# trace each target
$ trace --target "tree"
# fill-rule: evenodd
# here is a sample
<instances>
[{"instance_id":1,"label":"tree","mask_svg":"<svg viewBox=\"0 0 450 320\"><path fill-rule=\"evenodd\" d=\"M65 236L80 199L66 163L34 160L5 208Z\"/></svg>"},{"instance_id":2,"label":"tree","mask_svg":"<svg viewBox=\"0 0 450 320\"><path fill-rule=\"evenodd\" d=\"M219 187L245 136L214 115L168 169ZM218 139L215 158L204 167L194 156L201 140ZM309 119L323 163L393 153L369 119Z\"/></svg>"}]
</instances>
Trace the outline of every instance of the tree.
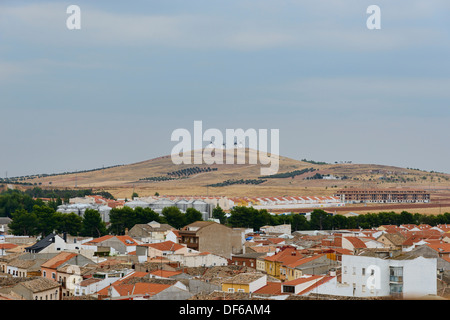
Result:
<instances>
[{"instance_id":1,"label":"tree","mask_svg":"<svg viewBox=\"0 0 450 320\"><path fill-rule=\"evenodd\" d=\"M54 209L46 206L45 205L41 206L35 205L32 212L36 214L38 220L37 229L40 234L44 237L57 230L59 226L59 222L55 213L56 213Z\"/></svg>"},{"instance_id":2,"label":"tree","mask_svg":"<svg viewBox=\"0 0 450 320\"><path fill-rule=\"evenodd\" d=\"M8 226L10 231L13 235L34 236L39 233L37 228L38 222L38 218L34 212L29 212L24 209L20 209L12 214L12 220Z\"/></svg>"},{"instance_id":3,"label":"tree","mask_svg":"<svg viewBox=\"0 0 450 320\"><path fill-rule=\"evenodd\" d=\"M332 216L332 221L333 229L340 229L347 228L347 218L344 216L339 214Z\"/></svg>"},{"instance_id":4,"label":"tree","mask_svg":"<svg viewBox=\"0 0 450 320\"><path fill-rule=\"evenodd\" d=\"M410 213L405 211L402 211L400 214L400 224L415 224L415 220L413 214Z\"/></svg>"},{"instance_id":5,"label":"tree","mask_svg":"<svg viewBox=\"0 0 450 320\"><path fill-rule=\"evenodd\" d=\"M230 211L231 216L228 219L228 224L233 227L253 228L255 230L259 230L262 226L270 224L271 218L270 214L265 209L259 210L251 207L235 206ZM278 222L275 224L279 224Z\"/></svg>"},{"instance_id":6,"label":"tree","mask_svg":"<svg viewBox=\"0 0 450 320\"><path fill-rule=\"evenodd\" d=\"M24 193L18 190L7 190L0 195L0 216L12 217L12 213L20 209L24 209L29 212L31 212L34 205L45 205L41 199L34 200L31 196Z\"/></svg>"},{"instance_id":7,"label":"tree","mask_svg":"<svg viewBox=\"0 0 450 320\"><path fill-rule=\"evenodd\" d=\"M126 228L130 229L130 225L134 225L135 219L135 211L131 208L126 206L122 208L113 208L110 212L110 221L109 232L118 235L123 235Z\"/></svg>"},{"instance_id":8,"label":"tree","mask_svg":"<svg viewBox=\"0 0 450 320\"><path fill-rule=\"evenodd\" d=\"M219 219L219 220L221 224L225 224L227 220L225 213L222 208L218 205L213 209L212 213L212 217L215 219Z\"/></svg>"},{"instance_id":9,"label":"tree","mask_svg":"<svg viewBox=\"0 0 450 320\"><path fill-rule=\"evenodd\" d=\"M139 197L138 193L134 192L133 191L131 198L132 199Z\"/></svg>"},{"instance_id":10,"label":"tree","mask_svg":"<svg viewBox=\"0 0 450 320\"><path fill-rule=\"evenodd\" d=\"M79 235L82 231L83 223L83 218L74 213L69 213L67 214L62 214L59 218L59 222L60 220L58 231L61 233L66 232L70 235L75 236Z\"/></svg>"},{"instance_id":11,"label":"tree","mask_svg":"<svg viewBox=\"0 0 450 320\"><path fill-rule=\"evenodd\" d=\"M82 224L81 235L89 237L100 237L107 234L106 227L105 223L101 219L100 213L96 210L90 209L86 209L83 219Z\"/></svg>"},{"instance_id":12,"label":"tree","mask_svg":"<svg viewBox=\"0 0 450 320\"><path fill-rule=\"evenodd\" d=\"M248 228L252 226L253 225L253 221L254 211L256 211L257 210L253 208L249 208L241 206L234 206L230 211L230 216L228 219L228 224L232 227L241 227Z\"/></svg>"},{"instance_id":13,"label":"tree","mask_svg":"<svg viewBox=\"0 0 450 320\"><path fill-rule=\"evenodd\" d=\"M177 229L181 228L186 225L185 220L185 215L181 212L179 208L175 207L171 206L173 207L166 207L162 209L162 214L164 217L167 223Z\"/></svg>"},{"instance_id":14,"label":"tree","mask_svg":"<svg viewBox=\"0 0 450 320\"><path fill-rule=\"evenodd\" d=\"M332 228L332 215L331 215L320 209L314 209L312 213L311 212L310 227L314 230L331 230Z\"/></svg>"},{"instance_id":15,"label":"tree","mask_svg":"<svg viewBox=\"0 0 450 320\"><path fill-rule=\"evenodd\" d=\"M184 219L185 221L185 225L187 225L197 221L203 221L202 214L197 210L193 208L187 208L186 211Z\"/></svg>"},{"instance_id":16,"label":"tree","mask_svg":"<svg viewBox=\"0 0 450 320\"><path fill-rule=\"evenodd\" d=\"M136 224L146 224L152 221L155 221L160 222L161 218L158 213L157 213L153 210L150 208L135 207L134 212L134 221L133 225L128 225L126 226L130 229Z\"/></svg>"},{"instance_id":17,"label":"tree","mask_svg":"<svg viewBox=\"0 0 450 320\"><path fill-rule=\"evenodd\" d=\"M293 214L292 217L291 227L292 231L303 230L308 230L309 228L309 224L305 216L301 214Z\"/></svg>"}]
</instances>

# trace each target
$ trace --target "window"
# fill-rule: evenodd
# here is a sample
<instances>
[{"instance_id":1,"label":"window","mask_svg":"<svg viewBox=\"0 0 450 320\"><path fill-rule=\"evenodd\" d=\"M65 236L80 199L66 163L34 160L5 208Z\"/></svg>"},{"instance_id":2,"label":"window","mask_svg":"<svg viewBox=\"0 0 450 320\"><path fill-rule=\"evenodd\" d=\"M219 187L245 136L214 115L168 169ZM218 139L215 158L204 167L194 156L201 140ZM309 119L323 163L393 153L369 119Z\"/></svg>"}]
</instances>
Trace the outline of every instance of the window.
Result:
<instances>
[{"instance_id":1,"label":"window","mask_svg":"<svg viewBox=\"0 0 450 320\"><path fill-rule=\"evenodd\" d=\"M228 292L230 293L234 293L235 292L234 288L228 288Z\"/></svg>"},{"instance_id":2,"label":"window","mask_svg":"<svg viewBox=\"0 0 450 320\"><path fill-rule=\"evenodd\" d=\"M46 271L43 271L43 277L46 277Z\"/></svg>"},{"instance_id":3,"label":"window","mask_svg":"<svg viewBox=\"0 0 450 320\"><path fill-rule=\"evenodd\" d=\"M364 277L365 273L365 268L362 268L362 274Z\"/></svg>"},{"instance_id":4,"label":"window","mask_svg":"<svg viewBox=\"0 0 450 320\"><path fill-rule=\"evenodd\" d=\"M56 275L53 271L52 276L52 278L56 280Z\"/></svg>"},{"instance_id":5,"label":"window","mask_svg":"<svg viewBox=\"0 0 450 320\"><path fill-rule=\"evenodd\" d=\"M295 291L295 287L293 286L285 285L287 286L283 286L283 292L288 293L294 293Z\"/></svg>"},{"instance_id":6,"label":"window","mask_svg":"<svg viewBox=\"0 0 450 320\"><path fill-rule=\"evenodd\" d=\"M243 289L238 289L237 292L245 292L245 290Z\"/></svg>"},{"instance_id":7,"label":"window","mask_svg":"<svg viewBox=\"0 0 450 320\"><path fill-rule=\"evenodd\" d=\"M390 281L393 282L403 282L403 267L390 267Z\"/></svg>"}]
</instances>

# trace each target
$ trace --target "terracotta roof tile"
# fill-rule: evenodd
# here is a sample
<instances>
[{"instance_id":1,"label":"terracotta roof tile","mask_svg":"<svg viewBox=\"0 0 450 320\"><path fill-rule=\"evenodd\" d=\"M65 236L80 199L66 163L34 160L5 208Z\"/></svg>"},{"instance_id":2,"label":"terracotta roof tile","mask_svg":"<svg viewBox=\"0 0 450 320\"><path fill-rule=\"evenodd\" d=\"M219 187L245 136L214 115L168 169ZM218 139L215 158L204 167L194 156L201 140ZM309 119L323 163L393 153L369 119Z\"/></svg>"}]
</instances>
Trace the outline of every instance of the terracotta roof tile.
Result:
<instances>
[{"instance_id":1,"label":"terracotta roof tile","mask_svg":"<svg viewBox=\"0 0 450 320\"><path fill-rule=\"evenodd\" d=\"M77 255L76 253L65 252L61 252L56 256L50 259L46 262L41 265L41 268L45 268L54 269L58 268L61 265L74 257L78 256Z\"/></svg>"},{"instance_id":2,"label":"terracotta roof tile","mask_svg":"<svg viewBox=\"0 0 450 320\"><path fill-rule=\"evenodd\" d=\"M151 247L157 250L164 251L176 251L185 248L185 247L179 244L175 243L171 241L166 241L162 242L149 244L142 244L138 246L144 246Z\"/></svg>"},{"instance_id":3,"label":"terracotta roof tile","mask_svg":"<svg viewBox=\"0 0 450 320\"><path fill-rule=\"evenodd\" d=\"M267 285L255 291L254 293L261 294L267 294L278 295L282 294L281 289L281 282L267 282Z\"/></svg>"},{"instance_id":4,"label":"terracotta roof tile","mask_svg":"<svg viewBox=\"0 0 450 320\"><path fill-rule=\"evenodd\" d=\"M169 278L176 275L182 274L182 272L178 271L159 270L158 270L151 272L150 274L161 277L168 278Z\"/></svg>"}]
</instances>

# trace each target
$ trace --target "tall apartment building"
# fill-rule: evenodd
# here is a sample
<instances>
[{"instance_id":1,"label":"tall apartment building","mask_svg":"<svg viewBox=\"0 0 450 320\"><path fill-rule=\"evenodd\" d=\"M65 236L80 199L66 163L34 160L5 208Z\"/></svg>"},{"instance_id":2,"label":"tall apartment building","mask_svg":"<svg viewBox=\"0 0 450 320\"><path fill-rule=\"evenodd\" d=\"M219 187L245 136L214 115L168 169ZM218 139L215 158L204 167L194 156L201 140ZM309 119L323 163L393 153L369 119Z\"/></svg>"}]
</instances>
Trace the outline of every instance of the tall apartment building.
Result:
<instances>
[{"instance_id":1,"label":"tall apartment building","mask_svg":"<svg viewBox=\"0 0 450 320\"><path fill-rule=\"evenodd\" d=\"M414 189L399 189L393 188L389 189L379 189L375 188L369 189L357 189L349 188L347 189L340 190L334 195L340 197L341 201L347 203L359 203L363 202L376 203L426 203L430 202L430 193L424 190Z\"/></svg>"}]
</instances>

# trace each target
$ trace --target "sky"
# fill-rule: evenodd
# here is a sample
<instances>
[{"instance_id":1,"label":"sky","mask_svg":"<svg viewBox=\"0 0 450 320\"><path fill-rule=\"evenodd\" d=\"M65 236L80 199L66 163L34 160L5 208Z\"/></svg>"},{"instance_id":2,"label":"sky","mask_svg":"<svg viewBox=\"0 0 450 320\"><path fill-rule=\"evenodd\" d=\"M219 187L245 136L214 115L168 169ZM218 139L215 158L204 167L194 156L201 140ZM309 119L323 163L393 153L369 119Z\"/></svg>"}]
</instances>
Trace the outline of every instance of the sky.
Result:
<instances>
[{"instance_id":1,"label":"sky","mask_svg":"<svg viewBox=\"0 0 450 320\"><path fill-rule=\"evenodd\" d=\"M396 1L366 0L218 0L50 1L0 0L0 177L82 170L137 162L169 154L176 143L170 140L172 132L180 127L193 131L194 121L202 121L204 129L279 129L281 156L329 162L346 161L400 166L450 173L449 125L450 121L450 2L446 0L400 0ZM380 7L381 30L367 29L367 8L374 4ZM71 15L66 9L75 3L80 9L80 29L70 30L65 23Z\"/></svg>"}]
</instances>

